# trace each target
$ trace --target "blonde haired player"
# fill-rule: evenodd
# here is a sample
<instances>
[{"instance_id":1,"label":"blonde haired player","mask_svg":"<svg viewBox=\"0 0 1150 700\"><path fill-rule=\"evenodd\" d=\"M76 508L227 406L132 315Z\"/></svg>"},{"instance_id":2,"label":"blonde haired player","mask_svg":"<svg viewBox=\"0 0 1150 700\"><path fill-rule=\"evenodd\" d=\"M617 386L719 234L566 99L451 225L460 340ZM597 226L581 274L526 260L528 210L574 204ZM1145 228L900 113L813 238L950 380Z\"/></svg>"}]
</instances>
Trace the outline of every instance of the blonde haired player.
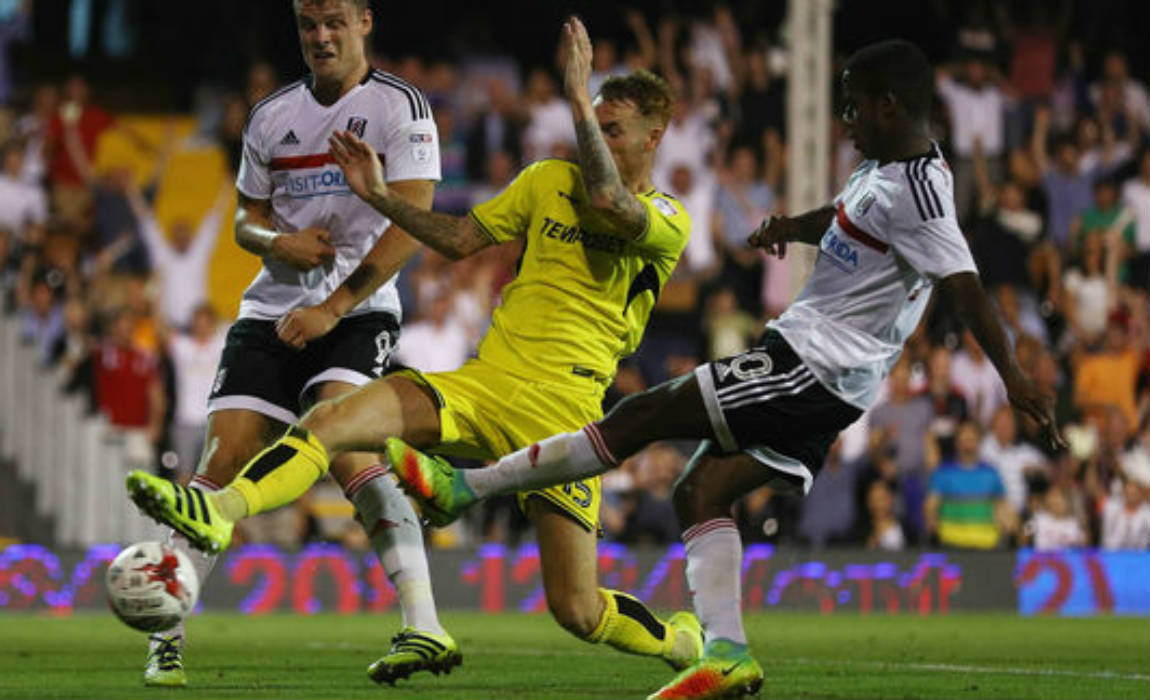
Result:
<instances>
[{"instance_id":1,"label":"blonde haired player","mask_svg":"<svg viewBox=\"0 0 1150 700\"><path fill-rule=\"evenodd\" d=\"M262 259L263 267L243 295L238 319L230 330L208 406L209 424L205 450L191 485L165 485L186 509L205 514L208 495L234 478L244 465L295 421L310 403L344 394L388 371L390 352L397 340L401 312L393 276L420 246L394 222L353 196L327 149L327 139L335 129L353 129L388 157L390 186L423 208L429 207L440 172L436 128L426 102L418 90L395 77L369 68L364 45L374 23L366 0L294 0L301 52L312 74L277 91L252 107L243 136L243 158L237 181L236 242ZM370 667L373 678L390 681L420 670L439 671L460 663L459 649L438 622L418 517L373 454L348 452L332 462L331 473L339 481L399 597L404 624L389 653ZM152 636L144 676L145 685L185 686L182 653L184 624ZM215 554L189 551L201 581L211 572ZM175 537L172 544L186 550L187 541Z\"/></svg>"},{"instance_id":2,"label":"blonde haired player","mask_svg":"<svg viewBox=\"0 0 1150 700\"><path fill-rule=\"evenodd\" d=\"M508 285L476 358L452 373L401 372L379 379L351 394L318 404L277 443L253 459L228 487L209 498L206 517L180 510L168 483L139 472L128 478L135 500L209 550L227 547L235 520L293 501L327 470L331 460L346 451L380 449L391 436L446 452L490 459L516 451L558 431L572 430L601 417L602 396L612 380L618 360L636 349L657 296L676 264L689 236L690 219L676 200L653 189L650 179L654 156L670 117L673 98L665 82L647 72L607 79L594 103L588 91L592 49L583 23L573 18L564 25L565 85L577 130L579 164L547 159L527 167L500 195L461 218L418 209L387 185L374 148L346 130L334 134L330 149L354 193L424 243L454 260L516 237L526 239L518 277ZM579 638L633 653L661 657L678 670L691 664L702 652L698 621L691 613L679 613L664 623L631 595L598 587L596 538L601 482L594 478L520 494L521 504L536 527L547 603L557 622Z\"/></svg>"}]
</instances>

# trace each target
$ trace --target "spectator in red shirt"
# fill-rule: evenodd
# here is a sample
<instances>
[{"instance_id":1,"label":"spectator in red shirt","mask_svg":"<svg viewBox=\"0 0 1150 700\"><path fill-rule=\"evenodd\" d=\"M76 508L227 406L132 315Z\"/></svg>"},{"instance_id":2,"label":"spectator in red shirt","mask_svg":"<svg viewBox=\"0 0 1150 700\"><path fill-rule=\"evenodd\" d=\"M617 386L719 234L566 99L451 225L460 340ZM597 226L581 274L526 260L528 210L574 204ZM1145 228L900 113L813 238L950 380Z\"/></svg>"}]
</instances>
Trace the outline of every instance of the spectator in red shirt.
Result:
<instances>
[{"instance_id":1,"label":"spectator in red shirt","mask_svg":"<svg viewBox=\"0 0 1150 700\"><path fill-rule=\"evenodd\" d=\"M86 216L91 203L91 195L84 176L83 164L93 162L100 137L110 129L117 128L141 150L152 151L153 147L135 131L117 123L112 114L89 101L89 88L83 77L77 75L69 78L65 86L64 99L48 124L47 145L48 173L52 188L53 203L61 219L81 229L85 228Z\"/></svg>"},{"instance_id":2,"label":"spectator in red shirt","mask_svg":"<svg viewBox=\"0 0 1150 700\"><path fill-rule=\"evenodd\" d=\"M151 467L155 447L161 434L165 410L165 396L155 357L134 347L132 343L135 320L128 310L117 310L111 319L107 336L96 348L93 359L93 371L96 402L100 411L112 425L123 433L130 469Z\"/></svg>"}]
</instances>

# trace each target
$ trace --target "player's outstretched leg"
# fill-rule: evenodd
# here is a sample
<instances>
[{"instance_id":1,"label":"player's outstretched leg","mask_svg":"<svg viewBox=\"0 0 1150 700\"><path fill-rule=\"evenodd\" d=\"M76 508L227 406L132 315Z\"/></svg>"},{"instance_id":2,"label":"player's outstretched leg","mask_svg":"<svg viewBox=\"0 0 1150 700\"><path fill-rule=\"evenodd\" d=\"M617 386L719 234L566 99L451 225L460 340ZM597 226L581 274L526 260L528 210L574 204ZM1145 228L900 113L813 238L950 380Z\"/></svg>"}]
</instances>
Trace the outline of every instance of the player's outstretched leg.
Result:
<instances>
[{"instance_id":1,"label":"player's outstretched leg","mask_svg":"<svg viewBox=\"0 0 1150 700\"><path fill-rule=\"evenodd\" d=\"M188 486L204 494L205 500L220 489L220 482L230 480L250 457L283 430L284 425L257 413L243 410L228 410L210 414L204 452L197 473ZM187 681L183 665L183 649L187 639L186 620L182 620L171 629L150 635L148 654L144 672L144 685L166 687L186 685ZM195 569L202 591L212 571L218 556L197 549L184 537L174 530L168 530L167 543L187 555Z\"/></svg>"},{"instance_id":2,"label":"player's outstretched leg","mask_svg":"<svg viewBox=\"0 0 1150 700\"><path fill-rule=\"evenodd\" d=\"M231 540L234 524L219 512L209 494L193 486L185 486L140 470L133 470L126 478L126 487L130 497L140 510L161 524L166 525L185 537L194 547L204 552L217 553L226 549Z\"/></svg>"},{"instance_id":3,"label":"player's outstretched leg","mask_svg":"<svg viewBox=\"0 0 1150 700\"><path fill-rule=\"evenodd\" d=\"M756 693L764 680L763 668L750 656L741 615L741 580L742 548L737 528L729 515L732 504L751 490L768 483L782 490L790 483L744 453L722 456L710 454L710 444L705 442L675 487L674 502L679 521L685 528L683 536L687 561L686 576L705 635L703 657L650 697L659 700L717 698L737 698Z\"/></svg>"},{"instance_id":4,"label":"player's outstretched leg","mask_svg":"<svg viewBox=\"0 0 1150 700\"><path fill-rule=\"evenodd\" d=\"M403 628L393 639L389 652L368 667L369 678L378 683L392 683L421 670L436 673L445 672L462 663L462 657L457 644L441 625L437 614L423 540L422 528L413 508L381 464L360 465L363 455L345 455L333 462L332 470L343 487L346 496L355 506L356 518L364 528L374 551L398 596L403 619Z\"/></svg>"}]
</instances>

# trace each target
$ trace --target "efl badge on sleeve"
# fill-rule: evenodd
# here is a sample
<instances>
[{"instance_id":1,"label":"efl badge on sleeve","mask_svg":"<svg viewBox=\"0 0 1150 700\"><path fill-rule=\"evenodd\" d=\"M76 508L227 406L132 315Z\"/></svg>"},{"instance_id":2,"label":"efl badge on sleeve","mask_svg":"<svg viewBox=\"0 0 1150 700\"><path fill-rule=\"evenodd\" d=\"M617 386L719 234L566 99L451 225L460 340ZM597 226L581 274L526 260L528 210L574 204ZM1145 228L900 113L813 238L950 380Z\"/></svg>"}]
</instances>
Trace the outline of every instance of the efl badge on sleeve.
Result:
<instances>
[{"instance_id":1,"label":"efl badge on sleeve","mask_svg":"<svg viewBox=\"0 0 1150 700\"><path fill-rule=\"evenodd\" d=\"M349 118L346 130L353 133L360 138L364 138L366 126L367 118L357 117L354 116Z\"/></svg>"}]
</instances>

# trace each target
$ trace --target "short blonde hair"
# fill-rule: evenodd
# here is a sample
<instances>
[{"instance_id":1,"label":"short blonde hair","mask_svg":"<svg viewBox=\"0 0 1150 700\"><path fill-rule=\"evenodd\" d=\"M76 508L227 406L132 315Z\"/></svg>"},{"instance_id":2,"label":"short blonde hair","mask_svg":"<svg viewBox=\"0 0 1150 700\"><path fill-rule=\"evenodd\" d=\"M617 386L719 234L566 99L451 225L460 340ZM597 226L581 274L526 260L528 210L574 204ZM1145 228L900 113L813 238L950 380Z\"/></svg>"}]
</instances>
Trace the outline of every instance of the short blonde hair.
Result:
<instances>
[{"instance_id":1,"label":"short blonde hair","mask_svg":"<svg viewBox=\"0 0 1150 700\"><path fill-rule=\"evenodd\" d=\"M606 101L628 101L633 103L643 117L654 117L664 127L670 122L675 99L673 91L665 80L647 70L640 70L624 76L613 76L604 81L599 91L599 96Z\"/></svg>"}]
</instances>

